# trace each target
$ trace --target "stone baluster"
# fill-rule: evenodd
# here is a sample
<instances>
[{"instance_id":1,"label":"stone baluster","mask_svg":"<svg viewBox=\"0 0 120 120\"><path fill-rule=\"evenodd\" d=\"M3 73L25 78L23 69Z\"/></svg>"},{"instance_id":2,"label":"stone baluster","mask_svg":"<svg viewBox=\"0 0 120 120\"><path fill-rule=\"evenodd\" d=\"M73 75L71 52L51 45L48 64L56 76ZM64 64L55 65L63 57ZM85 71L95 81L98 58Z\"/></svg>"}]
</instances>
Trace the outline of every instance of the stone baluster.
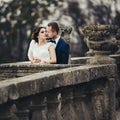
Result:
<instances>
[{"instance_id":1,"label":"stone baluster","mask_svg":"<svg viewBox=\"0 0 120 120\"><path fill-rule=\"evenodd\" d=\"M61 112L63 119L64 120L79 120L79 117L78 119L74 109L74 105L73 102L74 104L73 97L73 87L66 87L68 88L64 88L62 91L62 101L61 108Z\"/></svg>"},{"instance_id":2,"label":"stone baluster","mask_svg":"<svg viewBox=\"0 0 120 120\"><path fill-rule=\"evenodd\" d=\"M91 92L92 96L92 100L91 104L93 105L93 114L94 112L93 116L94 114L94 119L99 120L103 120L101 119L105 120L109 120L104 118L105 116L104 117L105 113L104 115L103 111L106 111L106 115L107 117L107 111L105 110L104 101L103 89L104 89L102 85L98 84L98 82L101 82L97 80L95 84L94 82L94 86L92 86Z\"/></svg>"},{"instance_id":3,"label":"stone baluster","mask_svg":"<svg viewBox=\"0 0 120 120\"><path fill-rule=\"evenodd\" d=\"M46 93L41 93L43 94L38 94L34 96L33 95L32 102L32 103L30 107L31 119L32 120L47 120L47 102L46 104L47 98L45 97Z\"/></svg>"},{"instance_id":4,"label":"stone baluster","mask_svg":"<svg viewBox=\"0 0 120 120\"><path fill-rule=\"evenodd\" d=\"M74 86L74 93L73 91L74 99L74 106L76 114L78 118L78 120L79 120L79 118L82 120L94 120L94 116L92 115L93 111L92 110L91 97L90 84L86 83L85 83L81 85L78 85Z\"/></svg>"},{"instance_id":5,"label":"stone baluster","mask_svg":"<svg viewBox=\"0 0 120 120\"><path fill-rule=\"evenodd\" d=\"M7 103L0 105L0 120L12 120L12 119L13 113L12 115L11 108L12 104L10 103Z\"/></svg>"},{"instance_id":6,"label":"stone baluster","mask_svg":"<svg viewBox=\"0 0 120 120\"><path fill-rule=\"evenodd\" d=\"M116 120L116 108L117 110L116 105L116 85L115 80L116 82L115 78L111 78L113 77L107 79L110 80L108 82L108 86L109 86L107 90L109 94L108 98L109 97L108 101L109 99L108 104L108 109L107 110L109 114L107 115L111 117L108 118L108 120ZM119 104L120 104L120 103L119 102ZM109 113L109 111L110 111L110 112Z\"/></svg>"},{"instance_id":7,"label":"stone baluster","mask_svg":"<svg viewBox=\"0 0 120 120\"><path fill-rule=\"evenodd\" d=\"M17 116L19 120L29 120L29 110L23 110L25 111L20 111L16 112L16 116Z\"/></svg>"},{"instance_id":8,"label":"stone baluster","mask_svg":"<svg viewBox=\"0 0 120 120\"><path fill-rule=\"evenodd\" d=\"M47 97L47 111L48 109L47 114L48 120L64 120L61 115L61 93L55 89L50 91L49 90Z\"/></svg>"},{"instance_id":9,"label":"stone baluster","mask_svg":"<svg viewBox=\"0 0 120 120\"><path fill-rule=\"evenodd\" d=\"M15 113L19 120L29 120L30 114L29 110L30 104L30 99L28 98L22 98L20 99L16 101L15 100L16 109L17 107L17 112Z\"/></svg>"},{"instance_id":10,"label":"stone baluster","mask_svg":"<svg viewBox=\"0 0 120 120\"><path fill-rule=\"evenodd\" d=\"M115 96L115 79L109 78L104 78L99 79L93 82L92 85L91 93L92 95L92 102L91 102L94 114L92 115L94 115L94 119L97 120L116 120L115 115L115 98L114 100ZM111 104L112 102L112 106Z\"/></svg>"}]
</instances>

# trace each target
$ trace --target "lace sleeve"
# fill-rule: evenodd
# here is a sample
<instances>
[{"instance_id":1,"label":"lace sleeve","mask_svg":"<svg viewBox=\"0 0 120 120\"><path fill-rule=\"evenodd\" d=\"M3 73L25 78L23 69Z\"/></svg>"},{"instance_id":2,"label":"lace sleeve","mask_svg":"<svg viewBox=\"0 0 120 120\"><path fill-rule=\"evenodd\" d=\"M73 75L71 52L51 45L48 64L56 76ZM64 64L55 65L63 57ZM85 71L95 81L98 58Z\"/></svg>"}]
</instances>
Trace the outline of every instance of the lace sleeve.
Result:
<instances>
[{"instance_id":1,"label":"lace sleeve","mask_svg":"<svg viewBox=\"0 0 120 120\"><path fill-rule=\"evenodd\" d=\"M55 44L50 42L48 44L48 49L51 45L55 47Z\"/></svg>"},{"instance_id":2,"label":"lace sleeve","mask_svg":"<svg viewBox=\"0 0 120 120\"><path fill-rule=\"evenodd\" d=\"M31 40L28 51L28 59L31 60L32 60L31 55L32 52L34 48L34 46L36 42L33 40Z\"/></svg>"}]
</instances>

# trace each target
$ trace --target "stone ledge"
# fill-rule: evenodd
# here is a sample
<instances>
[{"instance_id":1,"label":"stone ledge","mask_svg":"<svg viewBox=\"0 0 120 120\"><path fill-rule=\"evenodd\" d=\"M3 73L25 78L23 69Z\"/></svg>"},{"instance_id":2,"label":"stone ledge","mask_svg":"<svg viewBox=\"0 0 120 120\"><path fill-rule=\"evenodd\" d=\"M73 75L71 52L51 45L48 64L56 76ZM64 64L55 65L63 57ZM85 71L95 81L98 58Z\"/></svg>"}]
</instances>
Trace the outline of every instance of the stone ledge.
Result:
<instances>
[{"instance_id":1,"label":"stone ledge","mask_svg":"<svg viewBox=\"0 0 120 120\"><path fill-rule=\"evenodd\" d=\"M76 64L77 65L73 64L61 64L63 65L57 64L50 64L44 65L36 64L32 64L29 62L26 61L24 62L9 63L5 64L0 64L0 81L5 80L3 79L14 78L21 77L27 75L39 72L47 71L50 70L48 71L52 70L61 69L75 66L79 66Z\"/></svg>"},{"instance_id":2,"label":"stone ledge","mask_svg":"<svg viewBox=\"0 0 120 120\"><path fill-rule=\"evenodd\" d=\"M92 57L72 57L71 60L71 64L77 64L84 65L88 62L86 61Z\"/></svg>"},{"instance_id":3,"label":"stone ledge","mask_svg":"<svg viewBox=\"0 0 120 120\"><path fill-rule=\"evenodd\" d=\"M28 96L43 92L56 88L64 86L73 85L88 82L96 79L105 77L110 78L116 78L116 65L109 64L111 65L106 65L88 66L81 66L69 68L65 68L60 70L46 71L41 73L37 73L22 77L1 81L0 82L0 104L4 103L10 100L14 100L18 99L22 97Z\"/></svg>"},{"instance_id":4,"label":"stone ledge","mask_svg":"<svg viewBox=\"0 0 120 120\"><path fill-rule=\"evenodd\" d=\"M74 64L78 64L83 65L87 64L87 60L88 60L94 57L95 56L90 56L86 57L72 57L71 59L71 63ZM120 55L118 54L112 54L108 56L110 56L110 57L115 59L116 63L116 64L120 64Z\"/></svg>"}]
</instances>

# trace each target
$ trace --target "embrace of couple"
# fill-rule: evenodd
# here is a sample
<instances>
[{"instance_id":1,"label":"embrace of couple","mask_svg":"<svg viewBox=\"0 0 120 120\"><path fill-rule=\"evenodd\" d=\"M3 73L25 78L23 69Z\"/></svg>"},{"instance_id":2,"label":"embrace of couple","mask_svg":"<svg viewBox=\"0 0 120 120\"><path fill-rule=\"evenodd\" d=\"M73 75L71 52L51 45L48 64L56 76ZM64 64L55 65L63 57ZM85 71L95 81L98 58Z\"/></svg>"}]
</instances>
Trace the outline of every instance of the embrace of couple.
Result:
<instances>
[{"instance_id":1,"label":"embrace of couple","mask_svg":"<svg viewBox=\"0 0 120 120\"><path fill-rule=\"evenodd\" d=\"M48 23L47 27L37 27L33 30L32 35L32 39L29 46L28 53L28 57L31 62L31 63L46 64L68 64L70 48L68 43L62 38L61 37L59 33L60 29L58 23L56 22L52 22Z\"/></svg>"}]
</instances>

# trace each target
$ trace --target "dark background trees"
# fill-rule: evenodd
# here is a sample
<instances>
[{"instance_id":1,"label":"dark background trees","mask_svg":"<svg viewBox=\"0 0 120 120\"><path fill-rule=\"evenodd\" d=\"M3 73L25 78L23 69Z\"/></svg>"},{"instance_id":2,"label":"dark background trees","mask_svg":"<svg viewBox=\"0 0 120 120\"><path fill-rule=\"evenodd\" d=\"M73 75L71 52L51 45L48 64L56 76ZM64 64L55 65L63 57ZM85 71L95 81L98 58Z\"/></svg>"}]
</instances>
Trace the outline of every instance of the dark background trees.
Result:
<instances>
[{"instance_id":1,"label":"dark background trees","mask_svg":"<svg viewBox=\"0 0 120 120\"><path fill-rule=\"evenodd\" d=\"M84 56L84 53L88 50L83 40L83 37L81 31L82 26L90 24L115 24L120 25L119 19L120 17L119 6L119 0L110 1L100 0L78 0L80 1L74 0L75 1L67 0L49 0L51 1L43 0L1 0L0 3L0 63L10 62L23 61L28 60L27 57L27 52L29 43L31 39L31 32L34 27L34 26L41 25L46 25L47 22L52 21L57 21L62 24L73 27L73 30L71 36L71 45L72 43L71 54L73 56Z\"/></svg>"}]
</instances>

